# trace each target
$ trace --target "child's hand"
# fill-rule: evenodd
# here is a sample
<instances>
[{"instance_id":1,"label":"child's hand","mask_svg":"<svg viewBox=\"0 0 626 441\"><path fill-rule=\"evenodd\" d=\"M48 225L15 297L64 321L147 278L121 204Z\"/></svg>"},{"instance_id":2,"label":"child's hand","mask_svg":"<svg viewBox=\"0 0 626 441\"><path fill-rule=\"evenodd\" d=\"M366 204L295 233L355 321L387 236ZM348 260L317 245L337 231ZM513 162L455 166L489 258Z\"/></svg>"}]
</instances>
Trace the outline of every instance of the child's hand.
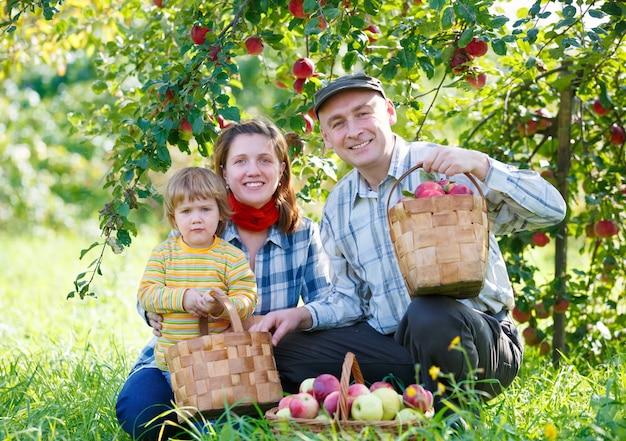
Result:
<instances>
[{"instance_id":1,"label":"child's hand","mask_svg":"<svg viewBox=\"0 0 626 441\"><path fill-rule=\"evenodd\" d=\"M213 293L225 295L221 289L217 288L213 288L206 291L207 295L207 309L208 315L216 318L220 316L223 312L224 308L220 302L213 297Z\"/></svg>"},{"instance_id":2,"label":"child's hand","mask_svg":"<svg viewBox=\"0 0 626 441\"><path fill-rule=\"evenodd\" d=\"M194 315L204 317L208 316L210 312L210 307L209 305L210 301L217 302L213 299L208 290L187 289L183 297L183 306L184 310Z\"/></svg>"}]
</instances>

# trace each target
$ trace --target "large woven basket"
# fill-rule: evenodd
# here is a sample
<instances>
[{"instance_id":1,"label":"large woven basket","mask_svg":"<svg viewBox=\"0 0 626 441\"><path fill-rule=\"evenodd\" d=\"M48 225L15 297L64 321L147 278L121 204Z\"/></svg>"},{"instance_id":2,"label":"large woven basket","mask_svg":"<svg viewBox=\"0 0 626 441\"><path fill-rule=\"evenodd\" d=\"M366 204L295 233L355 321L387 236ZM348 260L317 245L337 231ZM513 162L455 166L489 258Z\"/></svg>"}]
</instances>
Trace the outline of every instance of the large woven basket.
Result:
<instances>
[{"instance_id":1,"label":"large woven basket","mask_svg":"<svg viewBox=\"0 0 626 441\"><path fill-rule=\"evenodd\" d=\"M477 190L473 195L448 195L402 200L389 209L389 204L396 188L409 174L420 168L422 164L417 164L402 175L396 182L391 190L387 204L389 228L397 259L411 297L436 294L457 298L469 298L478 295L483 286L487 267L489 244L489 228L486 202L482 191L472 175L466 174Z\"/></svg>"},{"instance_id":2,"label":"large woven basket","mask_svg":"<svg viewBox=\"0 0 626 441\"><path fill-rule=\"evenodd\" d=\"M224 295L214 294L215 298L223 305L230 318L232 331L208 335L206 318L200 320L199 329L200 337L182 341L168 348L165 357L171 376L171 381L177 407L185 412L185 417L198 417L198 412L207 418L218 418L226 408L241 415L259 415L259 408L263 411L275 406L282 397L283 393L274 358L270 332L249 332L244 330L241 320L232 302ZM180 420L184 419L182 414L178 416Z\"/></svg>"},{"instance_id":3,"label":"large woven basket","mask_svg":"<svg viewBox=\"0 0 626 441\"><path fill-rule=\"evenodd\" d=\"M418 422L402 422L394 420L371 421L353 420L349 419L348 391L352 374L355 383L364 383L364 379L355 355L351 352L347 352L342 367L337 414L331 419L280 418L276 414L278 407L274 407L265 413L266 419L270 422L273 433L277 435L293 433L294 429L302 429L317 433L322 433L330 435L340 432L346 435L351 439L357 439L356 435L367 430L371 435L372 431L385 434L390 434L397 437L406 432L411 426L415 426Z\"/></svg>"}]
</instances>

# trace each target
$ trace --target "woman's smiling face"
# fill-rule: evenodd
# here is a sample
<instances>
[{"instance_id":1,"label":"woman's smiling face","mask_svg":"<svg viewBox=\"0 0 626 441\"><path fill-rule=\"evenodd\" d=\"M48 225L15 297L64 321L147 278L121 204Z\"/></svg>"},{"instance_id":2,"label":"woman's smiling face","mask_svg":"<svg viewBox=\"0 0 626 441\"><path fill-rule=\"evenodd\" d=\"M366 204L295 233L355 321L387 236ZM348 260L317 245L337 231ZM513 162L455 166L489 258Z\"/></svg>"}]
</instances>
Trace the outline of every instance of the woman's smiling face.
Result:
<instances>
[{"instance_id":1,"label":"woman's smiling face","mask_svg":"<svg viewBox=\"0 0 626 441\"><path fill-rule=\"evenodd\" d=\"M235 137L230 145L223 170L223 176L228 186L237 200L246 205L257 208L264 206L273 196L276 190L283 172L284 164L280 162L268 137L260 134L240 134Z\"/></svg>"}]
</instances>

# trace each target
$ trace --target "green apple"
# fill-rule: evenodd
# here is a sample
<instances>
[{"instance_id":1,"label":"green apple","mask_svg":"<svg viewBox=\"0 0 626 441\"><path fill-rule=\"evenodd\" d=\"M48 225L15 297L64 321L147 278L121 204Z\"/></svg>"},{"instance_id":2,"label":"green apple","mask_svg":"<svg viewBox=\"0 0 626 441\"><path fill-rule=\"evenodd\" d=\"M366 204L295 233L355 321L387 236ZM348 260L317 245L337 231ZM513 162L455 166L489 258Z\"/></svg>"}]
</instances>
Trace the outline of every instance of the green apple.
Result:
<instances>
[{"instance_id":1,"label":"green apple","mask_svg":"<svg viewBox=\"0 0 626 441\"><path fill-rule=\"evenodd\" d=\"M408 423L413 422L421 421L423 417L422 413L416 409L408 407L405 407L398 411L394 419L404 424Z\"/></svg>"},{"instance_id":2,"label":"green apple","mask_svg":"<svg viewBox=\"0 0 626 441\"><path fill-rule=\"evenodd\" d=\"M393 420L396 415L402 406L402 401L400 396L395 390L390 388L383 387L381 388L375 389L372 393L380 398L382 402L383 406L383 415L382 420Z\"/></svg>"},{"instance_id":3,"label":"green apple","mask_svg":"<svg viewBox=\"0 0 626 441\"><path fill-rule=\"evenodd\" d=\"M309 377L311 378L307 378L302 381L299 387L299 392L304 392L312 394L313 388L313 383L315 379L315 377Z\"/></svg>"},{"instance_id":4,"label":"green apple","mask_svg":"<svg viewBox=\"0 0 626 441\"><path fill-rule=\"evenodd\" d=\"M283 408L278 410L275 415L279 419L287 419L291 418L291 413L289 407L285 407Z\"/></svg>"},{"instance_id":5,"label":"green apple","mask_svg":"<svg viewBox=\"0 0 626 441\"><path fill-rule=\"evenodd\" d=\"M381 421L384 413L382 400L376 395L372 393L368 393L356 397L353 403L351 411L351 415L354 420L369 421Z\"/></svg>"}]
</instances>

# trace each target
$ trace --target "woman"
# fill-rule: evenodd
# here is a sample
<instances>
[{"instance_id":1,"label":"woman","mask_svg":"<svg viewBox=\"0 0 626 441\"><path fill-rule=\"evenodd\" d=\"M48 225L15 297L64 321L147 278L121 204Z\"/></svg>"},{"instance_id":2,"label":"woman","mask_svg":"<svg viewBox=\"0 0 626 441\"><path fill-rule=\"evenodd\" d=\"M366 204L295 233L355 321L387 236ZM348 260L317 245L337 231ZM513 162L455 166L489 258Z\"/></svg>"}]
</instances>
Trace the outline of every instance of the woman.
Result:
<instances>
[{"instance_id":1,"label":"woman","mask_svg":"<svg viewBox=\"0 0 626 441\"><path fill-rule=\"evenodd\" d=\"M232 125L220 134L215 145L213 155L215 171L223 177L229 191L229 202L234 212L221 237L243 250L257 279L258 304L254 314L263 315L271 311L295 307L301 299L305 304L329 293L330 283L327 258L322 247L318 225L300 214L291 180L291 170L286 141L276 126L268 122L254 120ZM117 418L124 430L135 439L149 440L158 438L162 423L168 419L176 422L176 414L168 412L175 397L154 362L154 340L142 351L119 395L116 405ZM146 318L158 334L160 317L149 314ZM165 439L174 426L164 425Z\"/></svg>"}]
</instances>

